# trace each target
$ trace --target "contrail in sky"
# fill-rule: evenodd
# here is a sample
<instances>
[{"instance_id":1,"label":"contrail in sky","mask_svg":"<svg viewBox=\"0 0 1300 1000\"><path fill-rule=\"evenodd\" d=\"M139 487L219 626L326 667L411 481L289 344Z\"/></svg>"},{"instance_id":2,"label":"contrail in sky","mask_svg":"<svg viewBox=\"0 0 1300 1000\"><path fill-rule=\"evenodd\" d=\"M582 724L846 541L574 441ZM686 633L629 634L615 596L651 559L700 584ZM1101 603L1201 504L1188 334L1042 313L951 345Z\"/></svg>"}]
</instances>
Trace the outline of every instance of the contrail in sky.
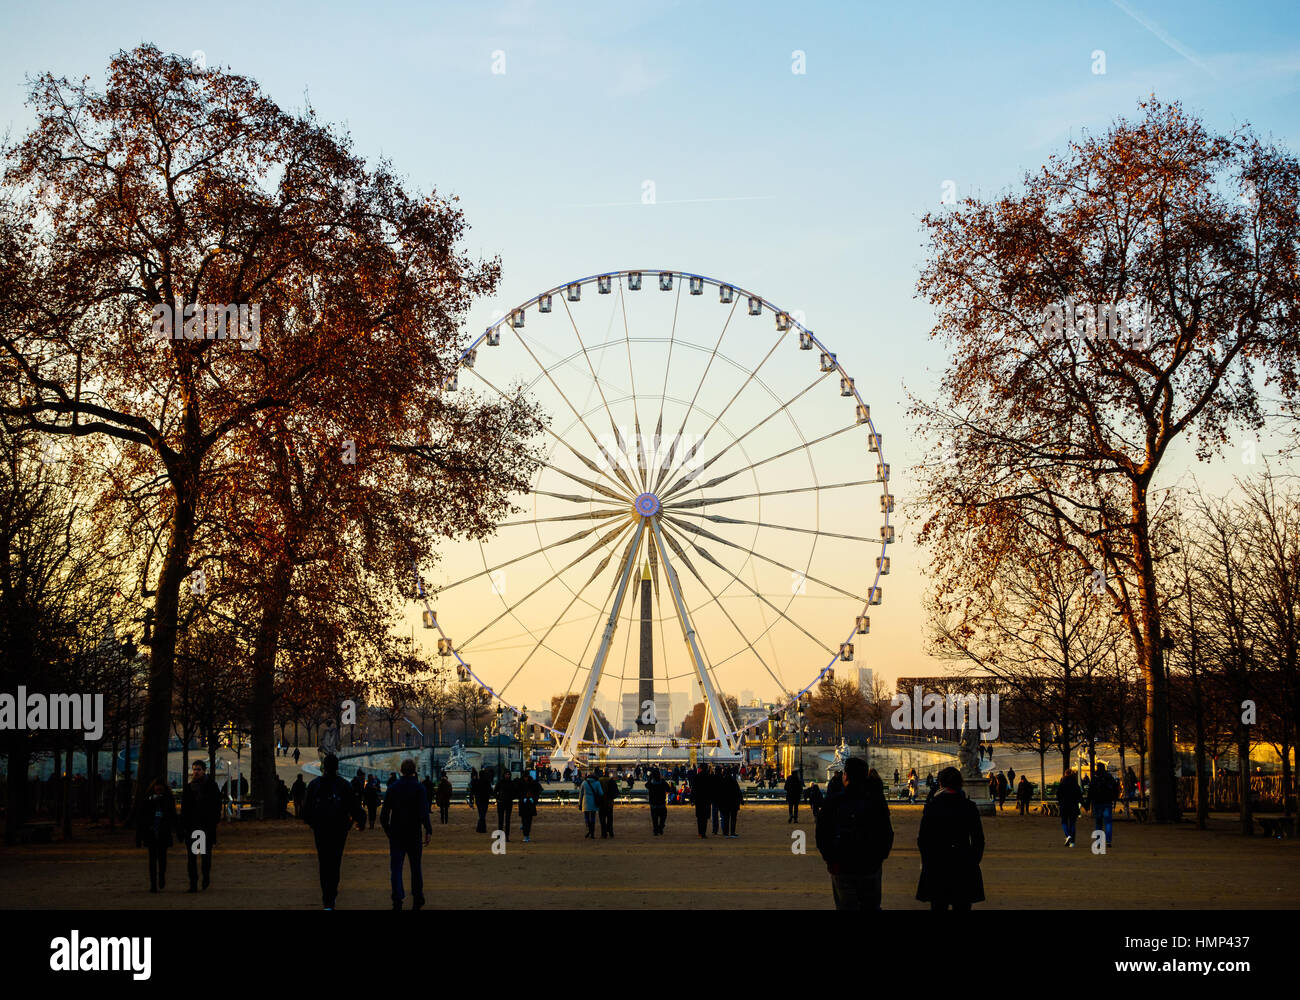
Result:
<instances>
[{"instance_id":1,"label":"contrail in sky","mask_svg":"<svg viewBox=\"0 0 1300 1000\"><path fill-rule=\"evenodd\" d=\"M1172 36L1161 27L1138 12L1121 0L1112 0L1113 4L1144 27L1165 44L1211 76L1217 79L1217 75L1191 50Z\"/></svg>"}]
</instances>

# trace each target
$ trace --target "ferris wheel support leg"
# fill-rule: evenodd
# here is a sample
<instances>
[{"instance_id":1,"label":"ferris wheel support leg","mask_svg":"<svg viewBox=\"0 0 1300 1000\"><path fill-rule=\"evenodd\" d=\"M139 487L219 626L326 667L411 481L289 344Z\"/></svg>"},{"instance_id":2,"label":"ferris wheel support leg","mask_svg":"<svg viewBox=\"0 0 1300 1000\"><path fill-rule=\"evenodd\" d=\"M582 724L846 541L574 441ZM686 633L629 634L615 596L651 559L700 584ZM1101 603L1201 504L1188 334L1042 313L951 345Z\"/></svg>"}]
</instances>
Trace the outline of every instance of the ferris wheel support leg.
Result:
<instances>
[{"instance_id":1,"label":"ferris wheel support leg","mask_svg":"<svg viewBox=\"0 0 1300 1000\"><path fill-rule=\"evenodd\" d=\"M567 727L565 736L554 755L553 765L562 769L575 757L590 719L594 697L621 613L644 534L644 524L629 542L622 561L615 599L581 699Z\"/></svg>"},{"instance_id":2,"label":"ferris wheel support leg","mask_svg":"<svg viewBox=\"0 0 1300 1000\"><path fill-rule=\"evenodd\" d=\"M668 558L665 544L660 531L657 518L652 518L650 524L677 612L705 697L708 715L714 722L713 728L719 740L721 750L730 755L736 752L734 739L722 731L716 720L727 718L721 706L718 694L706 668L696 640L696 634L683 598L677 573Z\"/></svg>"}]
</instances>

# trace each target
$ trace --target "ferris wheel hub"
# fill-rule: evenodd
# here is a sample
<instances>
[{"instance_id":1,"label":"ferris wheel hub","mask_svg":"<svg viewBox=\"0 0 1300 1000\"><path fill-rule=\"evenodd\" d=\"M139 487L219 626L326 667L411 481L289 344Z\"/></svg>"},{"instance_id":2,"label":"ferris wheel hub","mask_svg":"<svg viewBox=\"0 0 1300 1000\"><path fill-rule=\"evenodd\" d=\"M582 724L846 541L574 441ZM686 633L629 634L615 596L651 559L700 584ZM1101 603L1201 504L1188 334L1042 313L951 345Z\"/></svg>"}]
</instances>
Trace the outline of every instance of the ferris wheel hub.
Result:
<instances>
[{"instance_id":1,"label":"ferris wheel hub","mask_svg":"<svg viewBox=\"0 0 1300 1000\"><path fill-rule=\"evenodd\" d=\"M652 517L660 513L662 506L661 502L656 494L652 492L646 492L637 496L634 502L635 509L642 517Z\"/></svg>"}]
</instances>

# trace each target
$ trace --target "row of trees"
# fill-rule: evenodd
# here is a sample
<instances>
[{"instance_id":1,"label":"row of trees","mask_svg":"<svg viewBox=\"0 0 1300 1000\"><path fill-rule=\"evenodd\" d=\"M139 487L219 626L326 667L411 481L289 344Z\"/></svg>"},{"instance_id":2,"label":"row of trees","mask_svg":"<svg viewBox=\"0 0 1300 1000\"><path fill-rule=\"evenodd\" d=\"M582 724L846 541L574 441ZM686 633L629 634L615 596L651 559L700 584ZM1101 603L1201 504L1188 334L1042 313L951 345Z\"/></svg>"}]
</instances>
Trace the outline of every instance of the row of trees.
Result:
<instances>
[{"instance_id":1,"label":"row of trees","mask_svg":"<svg viewBox=\"0 0 1300 1000\"><path fill-rule=\"evenodd\" d=\"M462 320L469 303L497 286L499 262L470 260L460 248L467 225L454 199L410 192L387 162L371 166L352 152L347 135L317 121L313 110L286 113L249 79L142 46L112 59L106 89L45 75L29 85L36 125L23 139L0 147L0 413L17 518L28 490L52 490L48 519L30 525L61 558L55 570L19 559L6 614L6 679L97 691L80 650L111 628L113 645L137 639L145 672L139 778L165 773L168 739L237 719L251 731L254 796L272 793L276 718L313 719L345 699L363 703L395 678L416 678L432 669L395 635L417 566L429 566L446 538L480 537L508 515L536 468L542 417L515 386L492 398L438 391L460 356ZM206 305L257 304L260 346L203 336ZM180 339L156 339L150 323L158 306L201 317Z\"/></svg>"},{"instance_id":2,"label":"row of trees","mask_svg":"<svg viewBox=\"0 0 1300 1000\"><path fill-rule=\"evenodd\" d=\"M1177 819L1170 673L1171 631L1169 592L1160 579L1175 545L1161 516L1167 473L1184 456L1217 457L1241 434L1255 435L1273 414L1289 420L1300 414L1300 161L1246 129L1216 135L1178 106L1152 100L1135 121L1121 120L1102 135L1084 135L1013 191L988 200L972 199L923 220L930 246L917 289L938 313L934 334L949 347L952 357L933 396L913 399L912 413L934 451L920 469L921 543L929 547L937 610L957 645L990 662L996 637L963 632L962 621L983 621L995 597L1037 591L1069 612L1056 615L1077 650L1100 652L1120 640L1140 676L1154 818L1163 822ZM1041 582L1045 574L1067 581L1082 594L1055 593ZM1115 307L1147 316L1142 324L1114 323ZM1044 647L1059 639L1048 631L1037 637Z\"/></svg>"}]
</instances>

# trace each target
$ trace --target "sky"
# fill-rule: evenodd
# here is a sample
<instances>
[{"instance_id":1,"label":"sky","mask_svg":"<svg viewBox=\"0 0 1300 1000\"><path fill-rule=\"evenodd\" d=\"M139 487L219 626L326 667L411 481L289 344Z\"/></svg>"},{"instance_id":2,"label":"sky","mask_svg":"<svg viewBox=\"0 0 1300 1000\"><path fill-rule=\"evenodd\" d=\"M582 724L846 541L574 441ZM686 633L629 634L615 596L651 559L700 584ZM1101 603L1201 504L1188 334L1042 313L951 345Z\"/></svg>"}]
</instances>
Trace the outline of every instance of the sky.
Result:
<instances>
[{"instance_id":1,"label":"sky","mask_svg":"<svg viewBox=\"0 0 1300 1000\"><path fill-rule=\"evenodd\" d=\"M469 224L468 252L503 263L499 293L472 309L466 329L478 333L496 314L574 277L620 268L679 269L732 282L802 316L851 373L885 441L900 507L888 586L855 662L888 680L942 669L925 655L923 554L909 544L917 523L908 519L906 470L922 457L904 411L904 392L928 393L946 359L929 334L934 316L914 292L923 249L918 219L947 196L988 195L1011 188L1082 130L1101 130L1150 95L1181 102L1217 130L1248 124L1285 147L1300 148L1300 4L1089 0L1068 4L662 3L637 5L489 1L470 4L11 4L0 10L0 129L20 136L30 125L24 78L42 71L101 79L112 52L146 42L254 77L284 107L313 106L320 118L348 130L361 156L388 159L413 188L458 196ZM1221 490L1244 471L1236 448L1202 467L1183 457L1171 464L1164 484L1195 478ZM538 676L535 695L563 678ZM455 575L450 552L438 572Z\"/></svg>"}]
</instances>

